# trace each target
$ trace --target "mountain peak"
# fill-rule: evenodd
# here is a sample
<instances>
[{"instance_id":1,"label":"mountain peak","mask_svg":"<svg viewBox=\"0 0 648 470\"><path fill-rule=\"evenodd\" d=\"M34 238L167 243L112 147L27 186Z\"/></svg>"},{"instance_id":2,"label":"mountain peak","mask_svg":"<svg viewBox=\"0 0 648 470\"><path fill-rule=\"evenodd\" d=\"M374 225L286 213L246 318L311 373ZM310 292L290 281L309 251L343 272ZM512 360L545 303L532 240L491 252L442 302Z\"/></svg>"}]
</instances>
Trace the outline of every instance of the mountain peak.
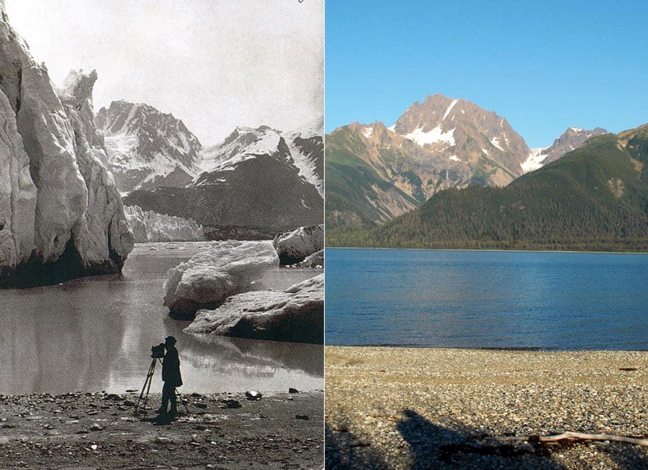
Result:
<instances>
[{"instance_id":1,"label":"mountain peak","mask_svg":"<svg viewBox=\"0 0 648 470\"><path fill-rule=\"evenodd\" d=\"M593 130L587 130L577 127L569 127L555 140L551 146L543 148L533 149L528 158L522 165L525 173L536 170L547 164L557 160L569 152L583 145L589 138L608 133L605 129L598 127Z\"/></svg>"},{"instance_id":2,"label":"mountain peak","mask_svg":"<svg viewBox=\"0 0 648 470\"><path fill-rule=\"evenodd\" d=\"M108 163L117 181L120 191L127 192L137 189L151 189L163 186L181 187L191 182L198 173L198 162L203 148L196 136L189 131L181 120L168 113L164 113L147 104L119 100L112 102L108 108L103 108L97 113L96 122L99 129L103 131L105 138L105 144L109 159Z\"/></svg>"}]
</instances>

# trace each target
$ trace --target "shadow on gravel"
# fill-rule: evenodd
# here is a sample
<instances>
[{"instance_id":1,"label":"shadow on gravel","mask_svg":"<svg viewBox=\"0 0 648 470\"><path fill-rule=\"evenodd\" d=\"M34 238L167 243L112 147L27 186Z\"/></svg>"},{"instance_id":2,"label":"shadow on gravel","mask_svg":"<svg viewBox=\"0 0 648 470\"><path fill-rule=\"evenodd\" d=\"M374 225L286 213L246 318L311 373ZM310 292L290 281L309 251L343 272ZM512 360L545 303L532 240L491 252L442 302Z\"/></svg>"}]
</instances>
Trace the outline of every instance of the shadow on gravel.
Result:
<instances>
[{"instance_id":1,"label":"shadow on gravel","mask_svg":"<svg viewBox=\"0 0 648 470\"><path fill-rule=\"evenodd\" d=\"M536 470L562 470L567 468L552 459L544 446L533 446L527 443L511 444L487 443L483 439L485 435L463 425L457 425L455 431L434 424L413 410L404 410L402 419L395 425L403 438L408 442L413 458L412 470L431 469L483 469L492 468L505 469L510 468Z\"/></svg>"},{"instance_id":2,"label":"shadow on gravel","mask_svg":"<svg viewBox=\"0 0 648 470\"><path fill-rule=\"evenodd\" d=\"M616 464L615 468L626 470L648 469L648 457L642 448L624 444L566 443L547 445L536 443L520 442L513 444L497 443L485 440L486 435L458 423L450 429L434 424L416 412L408 409L402 412L402 417L396 424L396 429L407 444L407 448L402 449L402 453L409 452L412 463L408 470L481 470L486 469L565 470L569 469L553 457L553 453L568 447L580 447L583 455L592 454L605 454L608 459ZM388 456L397 450L381 448L348 431L344 424L333 430L328 423L325 430L326 442L326 470L387 469L394 467L394 462L390 462ZM587 463L583 462L584 468L589 468Z\"/></svg>"},{"instance_id":3,"label":"shadow on gravel","mask_svg":"<svg viewBox=\"0 0 648 470\"><path fill-rule=\"evenodd\" d=\"M648 469L648 457L645 452L641 452L639 447L631 446L629 445L624 447L618 446L612 451L608 453L610 459L617 464L618 468L626 470ZM618 451L620 449L626 449L622 452Z\"/></svg>"},{"instance_id":4,"label":"shadow on gravel","mask_svg":"<svg viewBox=\"0 0 648 470\"><path fill-rule=\"evenodd\" d=\"M325 469L332 470L383 469L390 468L383 459L381 449L373 448L368 442L364 442L352 433L345 430L341 430L333 431L326 423L325 430Z\"/></svg>"}]
</instances>

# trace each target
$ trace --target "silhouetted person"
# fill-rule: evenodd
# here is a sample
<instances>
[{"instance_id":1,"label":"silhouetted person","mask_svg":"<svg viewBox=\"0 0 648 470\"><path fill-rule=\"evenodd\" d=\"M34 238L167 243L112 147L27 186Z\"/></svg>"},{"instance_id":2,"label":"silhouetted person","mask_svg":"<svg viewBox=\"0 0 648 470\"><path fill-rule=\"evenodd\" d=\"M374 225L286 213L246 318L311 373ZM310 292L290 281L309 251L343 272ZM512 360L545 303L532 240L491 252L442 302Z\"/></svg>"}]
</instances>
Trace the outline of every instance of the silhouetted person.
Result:
<instances>
[{"instance_id":1,"label":"silhouetted person","mask_svg":"<svg viewBox=\"0 0 648 470\"><path fill-rule=\"evenodd\" d=\"M172 335L165 339L164 347L167 350L162 362L162 379L164 383L162 391L162 405L158 412L162 414L167 414L167 408L169 401L171 402L171 407L168 413L169 416L173 417L177 415L176 398L176 387L182 386L182 380L180 370L180 363L177 349L175 348L176 340Z\"/></svg>"}]
</instances>

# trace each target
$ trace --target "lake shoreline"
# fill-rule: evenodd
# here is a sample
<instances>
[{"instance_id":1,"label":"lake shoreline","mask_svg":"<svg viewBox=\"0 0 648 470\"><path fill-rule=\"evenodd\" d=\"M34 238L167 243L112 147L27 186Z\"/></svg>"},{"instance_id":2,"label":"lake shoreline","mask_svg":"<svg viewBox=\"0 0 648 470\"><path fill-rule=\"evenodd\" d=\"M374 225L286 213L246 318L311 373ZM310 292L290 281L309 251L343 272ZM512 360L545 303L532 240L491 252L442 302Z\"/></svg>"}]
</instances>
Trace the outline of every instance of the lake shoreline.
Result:
<instances>
[{"instance_id":1,"label":"lake shoreline","mask_svg":"<svg viewBox=\"0 0 648 470\"><path fill-rule=\"evenodd\" d=\"M60 394L0 395L0 468L94 469L107 468L175 468L190 469L221 468L234 469L281 468L288 463L298 462L301 468L321 468L323 464L323 435L322 428L324 395L322 391L290 393L286 391L279 393L264 393L260 400L248 400L244 393L182 394L187 406L178 404L178 418L173 421L157 420L154 411L160 404L160 393L150 393L146 412L136 416L134 410L140 391L121 394L109 394L105 392Z\"/></svg>"},{"instance_id":2,"label":"lake shoreline","mask_svg":"<svg viewBox=\"0 0 648 470\"><path fill-rule=\"evenodd\" d=\"M645 468L648 463L648 449L634 445L603 442L593 442L539 447L524 441L506 447L485 438L503 436L553 435L568 431L646 437L645 424L648 414L645 398L648 393L648 351L540 351L464 349L350 347L326 346L326 445L327 469L369 467L402 469L419 468L425 461L427 468L478 469L482 468L557 469L603 468L610 469Z\"/></svg>"},{"instance_id":3,"label":"lake shoreline","mask_svg":"<svg viewBox=\"0 0 648 470\"><path fill-rule=\"evenodd\" d=\"M341 250L379 250L388 251L392 250L415 251L430 251L453 252L485 252L538 253L566 253L577 254L581 253L586 254L617 254L640 255L648 255L648 251L625 251L603 250L599 251L583 250L559 250L537 249L515 249L493 248L430 248L386 247L358 247L336 246L327 246L326 249Z\"/></svg>"},{"instance_id":4,"label":"lake shoreline","mask_svg":"<svg viewBox=\"0 0 648 470\"><path fill-rule=\"evenodd\" d=\"M578 349L558 348L528 347L524 346L516 347L463 347L441 346L406 344L329 344L326 345L334 348L338 347L359 348L374 348L397 349L427 349L450 350L500 351L521 352L563 352L567 353L572 352L603 352L607 351L616 352L648 352L648 349L625 349L621 348L617 349L607 348Z\"/></svg>"}]
</instances>

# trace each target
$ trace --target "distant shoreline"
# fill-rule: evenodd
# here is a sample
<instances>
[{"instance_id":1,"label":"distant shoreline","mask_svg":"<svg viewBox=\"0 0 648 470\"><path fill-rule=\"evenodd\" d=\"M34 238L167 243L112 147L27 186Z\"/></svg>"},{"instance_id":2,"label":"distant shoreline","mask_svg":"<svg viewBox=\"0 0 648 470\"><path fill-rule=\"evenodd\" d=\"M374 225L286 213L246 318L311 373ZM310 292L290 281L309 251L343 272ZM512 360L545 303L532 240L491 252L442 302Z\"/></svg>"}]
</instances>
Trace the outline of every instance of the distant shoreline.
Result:
<instances>
[{"instance_id":1,"label":"distant shoreline","mask_svg":"<svg viewBox=\"0 0 648 470\"><path fill-rule=\"evenodd\" d=\"M388 251L392 250L407 251L436 251L459 252L502 252L525 253L562 253L585 254L605 254L644 255L648 255L648 251L603 251L571 250L542 250L524 249L520 250L516 249L491 249L487 248L483 249L457 248L402 248L370 247L327 247L324 249L355 250L381 250Z\"/></svg>"},{"instance_id":2,"label":"distant shoreline","mask_svg":"<svg viewBox=\"0 0 648 470\"><path fill-rule=\"evenodd\" d=\"M334 344L326 343L326 348L356 348L361 349L365 348L388 349L440 350L455 350L476 351L531 352L561 353L592 352L648 352L648 349L621 349L599 348L585 349L581 348L577 349L567 349L517 346L507 347L464 347L442 346L431 346L407 344L358 344L352 345Z\"/></svg>"}]
</instances>

